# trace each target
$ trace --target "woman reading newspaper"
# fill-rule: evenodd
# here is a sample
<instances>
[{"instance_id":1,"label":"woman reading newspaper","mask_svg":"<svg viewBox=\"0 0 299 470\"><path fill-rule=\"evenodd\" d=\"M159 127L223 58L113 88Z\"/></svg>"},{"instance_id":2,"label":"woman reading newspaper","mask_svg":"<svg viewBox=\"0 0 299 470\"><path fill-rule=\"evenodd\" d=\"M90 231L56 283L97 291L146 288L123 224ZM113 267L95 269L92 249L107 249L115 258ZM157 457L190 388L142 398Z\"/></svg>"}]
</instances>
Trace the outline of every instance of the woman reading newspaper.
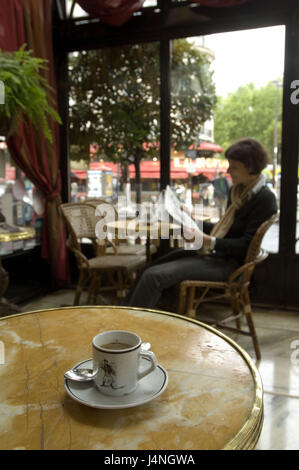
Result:
<instances>
[{"instance_id":1,"label":"woman reading newspaper","mask_svg":"<svg viewBox=\"0 0 299 470\"><path fill-rule=\"evenodd\" d=\"M248 138L239 140L226 150L225 155L229 163L228 173L231 177L233 185L230 191L226 212L216 225L209 223L203 223L203 232L198 228L192 230L195 239L202 240L202 248L194 250L177 250L161 258L144 271L126 303L130 306L152 308L156 306L163 295L164 291L184 280L194 280L225 281L234 270L241 265L244 260L249 243L260 225L278 211L275 195L265 184L265 179L261 172L267 164L268 156L263 146L254 139Z\"/></svg>"}]
</instances>

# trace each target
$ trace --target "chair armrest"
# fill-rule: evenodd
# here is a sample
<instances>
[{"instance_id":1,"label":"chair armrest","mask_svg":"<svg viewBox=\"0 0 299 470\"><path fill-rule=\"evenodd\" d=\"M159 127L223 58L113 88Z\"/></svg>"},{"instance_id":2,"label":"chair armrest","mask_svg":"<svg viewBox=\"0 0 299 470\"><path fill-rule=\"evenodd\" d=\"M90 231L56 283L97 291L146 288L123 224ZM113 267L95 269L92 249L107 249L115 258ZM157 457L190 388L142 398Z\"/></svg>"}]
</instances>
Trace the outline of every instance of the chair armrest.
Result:
<instances>
[{"instance_id":1,"label":"chair armrest","mask_svg":"<svg viewBox=\"0 0 299 470\"><path fill-rule=\"evenodd\" d=\"M106 251L107 245L111 245L113 249L114 255L118 254L117 253L117 247L113 241L108 239L102 240L98 240L97 238L96 243L96 247L97 245L96 252L96 256L101 256L105 255Z\"/></svg>"},{"instance_id":2,"label":"chair armrest","mask_svg":"<svg viewBox=\"0 0 299 470\"><path fill-rule=\"evenodd\" d=\"M228 283L232 283L236 281L235 280L246 273L246 271L253 271L254 268L256 263L252 261L241 266L234 271L230 276L228 280ZM249 274L252 274L252 272L249 272Z\"/></svg>"},{"instance_id":3,"label":"chair armrest","mask_svg":"<svg viewBox=\"0 0 299 470\"><path fill-rule=\"evenodd\" d=\"M257 264L263 261L268 257L268 253L264 250L261 249L257 257L253 261L246 263L235 270L230 276L228 280L228 284L233 282L239 277L245 274L248 270L248 277L247 281L248 281L256 265Z\"/></svg>"},{"instance_id":4,"label":"chair armrest","mask_svg":"<svg viewBox=\"0 0 299 470\"><path fill-rule=\"evenodd\" d=\"M82 266L87 268L89 267L89 263L87 258L81 251L76 249L76 248L71 247L70 249L74 254L77 259L79 265L83 265Z\"/></svg>"}]
</instances>

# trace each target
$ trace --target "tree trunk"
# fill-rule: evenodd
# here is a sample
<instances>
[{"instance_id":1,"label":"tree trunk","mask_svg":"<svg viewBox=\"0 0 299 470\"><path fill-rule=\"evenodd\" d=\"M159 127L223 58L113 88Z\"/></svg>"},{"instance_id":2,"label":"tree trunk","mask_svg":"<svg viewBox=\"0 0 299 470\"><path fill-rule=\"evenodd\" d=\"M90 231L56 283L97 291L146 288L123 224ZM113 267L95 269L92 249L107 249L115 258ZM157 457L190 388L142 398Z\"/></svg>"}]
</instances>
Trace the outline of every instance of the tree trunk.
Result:
<instances>
[{"instance_id":1,"label":"tree trunk","mask_svg":"<svg viewBox=\"0 0 299 470\"><path fill-rule=\"evenodd\" d=\"M126 187L126 184L130 182L129 176L129 172L128 163L123 163L121 166L121 182L120 187L121 191L124 191Z\"/></svg>"}]
</instances>

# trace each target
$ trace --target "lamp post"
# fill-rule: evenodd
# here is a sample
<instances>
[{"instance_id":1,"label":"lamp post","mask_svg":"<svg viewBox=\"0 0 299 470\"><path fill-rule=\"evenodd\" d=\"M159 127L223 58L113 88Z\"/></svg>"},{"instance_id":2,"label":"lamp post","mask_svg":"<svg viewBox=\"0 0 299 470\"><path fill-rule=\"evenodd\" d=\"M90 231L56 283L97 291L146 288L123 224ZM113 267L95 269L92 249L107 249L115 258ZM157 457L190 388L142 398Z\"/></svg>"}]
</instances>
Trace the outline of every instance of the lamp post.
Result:
<instances>
[{"instance_id":1,"label":"lamp post","mask_svg":"<svg viewBox=\"0 0 299 470\"><path fill-rule=\"evenodd\" d=\"M279 107L279 90L282 86L281 82L278 80L273 80L272 83L276 85L276 96L275 115L274 136L273 145L274 143L273 154L273 176L272 180L273 188L276 188L276 173L278 158L278 129Z\"/></svg>"}]
</instances>

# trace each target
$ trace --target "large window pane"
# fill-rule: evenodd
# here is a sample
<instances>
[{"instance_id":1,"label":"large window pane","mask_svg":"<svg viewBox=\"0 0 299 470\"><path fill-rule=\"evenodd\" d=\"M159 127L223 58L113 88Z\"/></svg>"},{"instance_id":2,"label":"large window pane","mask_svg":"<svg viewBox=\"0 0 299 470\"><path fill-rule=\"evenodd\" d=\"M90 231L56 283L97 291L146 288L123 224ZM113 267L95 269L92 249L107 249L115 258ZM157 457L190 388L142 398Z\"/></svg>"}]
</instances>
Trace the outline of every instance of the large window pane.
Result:
<instances>
[{"instance_id":1,"label":"large window pane","mask_svg":"<svg viewBox=\"0 0 299 470\"><path fill-rule=\"evenodd\" d=\"M70 96L72 195L73 200L95 197L115 200L121 196L127 197L129 203L139 199L140 193L145 200L158 194L160 173L159 150L160 126L160 84L159 47L158 43L145 44L88 51L73 54L70 58Z\"/></svg>"},{"instance_id":2,"label":"large window pane","mask_svg":"<svg viewBox=\"0 0 299 470\"><path fill-rule=\"evenodd\" d=\"M42 230L44 207L44 201L32 183L14 163L10 156L4 137L0 137L0 256L7 255L15 252L29 249L40 243Z\"/></svg>"},{"instance_id":3,"label":"large window pane","mask_svg":"<svg viewBox=\"0 0 299 470\"><path fill-rule=\"evenodd\" d=\"M214 52L202 46L201 42L203 38L192 38L172 41L171 107L171 182L179 198L188 205L200 202L206 207L212 204L209 180L214 175L220 163L213 158L214 154L211 148L214 141L214 128L213 115L216 99L212 65L214 58ZM205 145L200 144L205 141Z\"/></svg>"},{"instance_id":4,"label":"large window pane","mask_svg":"<svg viewBox=\"0 0 299 470\"><path fill-rule=\"evenodd\" d=\"M275 27L189 38L188 42L193 45L194 54L191 60L181 44L179 55L184 58L179 65L177 58L179 41L173 41L172 100L172 183L185 202L191 202L191 190L193 204L200 200L204 205L204 211L213 221L217 221L221 213L221 207L215 192L217 186L212 182L222 173L226 173L227 165L224 155L225 149L239 138L250 137L257 139L266 147L269 155L269 163L264 172L266 183L275 194L280 204L281 151L282 81L284 66L284 43L285 27ZM264 239L263 246L271 252L278 252L279 244L278 224L272 227ZM210 79L215 84L217 99L214 103ZM184 105L178 110L173 108L175 104ZM197 56L201 55L201 61L195 66ZM197 113L191 108L197 102ZM226 178L230 182L230 177L226 174ZM209 75L213 71L212 79Z\"/></svg>"}]
</instances>

